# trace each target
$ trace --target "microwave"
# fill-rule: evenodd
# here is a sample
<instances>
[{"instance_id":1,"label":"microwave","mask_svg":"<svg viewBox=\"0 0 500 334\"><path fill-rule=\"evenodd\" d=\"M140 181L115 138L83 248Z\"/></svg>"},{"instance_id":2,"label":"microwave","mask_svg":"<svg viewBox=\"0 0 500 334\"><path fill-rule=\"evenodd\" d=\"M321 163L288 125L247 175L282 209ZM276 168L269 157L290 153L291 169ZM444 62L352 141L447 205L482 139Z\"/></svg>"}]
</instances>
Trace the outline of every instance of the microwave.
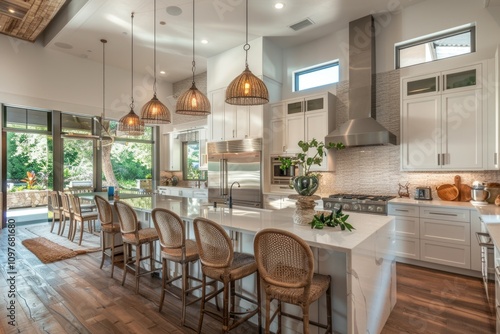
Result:
<instances>
[{"instance_id":1,"label":"microwave","mask_svg":"<svg viewBox=\"0 0 500 334\"><path fill-rule=\"evenodd\" d=\"M280 169L281 163L278 157L275 157L271 157L271 184L276 185L288 185L291 178L298 174L298 166L292 166L285 170Z\"/></svg>"}]
</instances>

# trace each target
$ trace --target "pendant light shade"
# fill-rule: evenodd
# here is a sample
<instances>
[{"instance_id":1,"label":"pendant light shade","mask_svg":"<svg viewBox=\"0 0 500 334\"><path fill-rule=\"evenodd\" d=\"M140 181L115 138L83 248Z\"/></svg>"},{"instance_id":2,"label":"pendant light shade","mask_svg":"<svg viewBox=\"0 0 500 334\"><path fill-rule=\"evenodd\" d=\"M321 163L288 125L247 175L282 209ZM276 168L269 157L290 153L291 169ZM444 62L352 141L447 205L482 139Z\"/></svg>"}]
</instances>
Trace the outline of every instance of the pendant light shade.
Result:
<instances>
[{"instance_id":1,"label":"pendant light shade","mask_svg":"<svg viewBox=\"0 0 500 334\"><path fill-rule=\"evenodd\" d=\"M134 111L132 106L128 114L122 117L119 122L118 127L118 131L122 132L127 135L132 136L140 136L144 134L144 123Z\"/></svg>"},{"instance_id":2,"label":"pendant light shade","mask_svg":"<svg viewBox=\"0 0 500 334\"><path fill-rule=\"evenodd\" d=\"M131 97L130 112L119 120L117 131L121 132L129 136L140 136L144 134L144 123L134 111L133 85L133 22L134 14L132 11L131 18Z\"/></svg>"},{"instance_id":3,"label":"pendant light shade","mask_svg":"<svg viewBox=\"0 0 500 334\"><path fill-rule=\"evenodd\" d=\"M153 124L167 124L171 123L171 117L170 112L166 106L162 102L158 100L156 93L156 0L154 2L154 65L153 69L154 75L153 92L154 94L152 99L147 103L143 107L141 111L141 118L144 123Z\"/></svg>"},{"instance_id":4,"label":"pendant light shade","mask_svg":"<svg viewBox=\"0 0 500 334\"><path fill-rule=\"evenodd\" d=\"M210 114L210 103L207 97L197 89L194 80L191 87L191 88L186 91L177 99L176 108L176 113L181 114L197 116L201 116Z\"/></svg>"},{"instance_id":5,"label":"pendant light shade","mask_svg":"<svg viewBox=\"0 0 500 334\"><path fill-rule=\"evenodd\" d=\"M195 0L193 0L193 54L192 69L193 77L192 84L191 88L186 91L177 99L176 108L176 113L180 114L196 116L202 116L210 114L210 103L207 97L201 92L197 88L195 84L195 16Z\"/></svg>"},{"instance_id":6,"label":"pendant light shade","mask_svg":"<svg viewBox=\"0 0 500 334\"><path fill-rule=\"evenodd\" d=\"M249 70L248 61L248 51L250 48L248 41L248 0L246 0L246 44L244 45L245 57L245 70L229 84L226 90L226 103L234 105L261 105L269 102L269 96L267 88L263 81L257 77Z\"/></svg>"}]
</instances>

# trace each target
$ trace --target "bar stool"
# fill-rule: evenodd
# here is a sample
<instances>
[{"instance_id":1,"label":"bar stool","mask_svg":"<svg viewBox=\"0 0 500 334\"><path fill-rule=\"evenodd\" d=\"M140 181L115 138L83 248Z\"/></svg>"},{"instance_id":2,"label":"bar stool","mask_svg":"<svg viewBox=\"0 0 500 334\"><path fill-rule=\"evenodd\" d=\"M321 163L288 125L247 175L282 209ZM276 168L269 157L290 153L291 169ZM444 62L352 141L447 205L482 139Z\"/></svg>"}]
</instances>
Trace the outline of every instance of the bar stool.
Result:
<instances>
[{"instance_id":1,"label":"bar stool","mask_svg":"<svg viewBox=\"0 0 500 334\"><path fill-rule=\"evenodd\" d=\"M98 195L94 195L94 201L98 210L98 217L100 221L101 229L101 240L102 256L101 260L100 269L102 269L104 262L106 256L110 258L111 262L111 278L113 278L114 269L115 261L115 235L120 233L120 224L113 221L113 216L112 207L110 203L104 198ZM111 245L107 245L106 238L110 235L111 237ZM110 250L109 255L105 250Z\"/></svg>"},{"instance_id":2,"label":"bar stool","mask_svg":"<svg viewBox=\"0 0 500 334\"><path fill-rule=\"evenodd\" d=\"M78 244L81 245L83 237L84 227L85 222L87 222L88 226L89 233L93 233L93 224L98 217L98 213L95 211L86 212L82 212L80 201L80 198L75 196L72 194L67 194L70 203L72 203L73 219L74 224L72 229L70 229L71 237L71 241L73 241L76 235L77 223L80 223L80 235Z\"/></svg>"},{"instance_id":3,"label":"bar stool","mask_svg":"<svg viewBox=\"0 0 500 334\"><path fill-rule=\"evenodd\" d=\"M196 243L194 240L186 239L185 230L185 226L181 218L175 213L169 210L160 208L155 208L152 212L152 218L159 237L161 247L162 267L162 289L159 308L160 313L164 302L165 292L169 292L178 299L179 297L166 289L166 286L177 280L182 279L182 293L180 298L182 302L181 324L184 325L185 319L186 307L198 301L201 297L194 300L188 303L186 301L187 295L193 291L202 287L201 284L193 287L189 287L189 279L201 282L201 280L195 277L189 275L189 264L197 261L199 257ZM168 279L168 272L167 261L178 263L182 266L182 274Z\"/></svg>"},{"instance_id":4,"label":"bar stool","mask_svg":"<svg viewBox=\"0 0 500 334\"><path fill-rule=\"evenodd\" d=\"M115 209L118 215L124 248L124 269L122 281L122 286L124 285L128 269L134 272L135 280L135 292L138 293L139 289L139 281L140 277L160 270L161 268L155 269L154 262L154 249L153 245L159 238L155 228L145 228L141 229L134 209L129 205L121 201L115 201L114 204ZM150 270L141 272L140 263L144 260L149 260L150 262ZM142 257L141 245L149 245L149 256ZM132 247L135 247L135 257L131 256L132 252Z\"/></svg>"},{"instance_id":5,"label":"bar stool","mask_svg":"<svg viewBox=\"0 0 500 334\"><path fill-rule=\"evenodd\" d=\"M56 215L57 215L59 222L59 226L57 234L60 235L61 233L61 228L63 220L63 208L60 202L59 195L57 191L51 191L50 194L51 203L50 207L52 212L52 222L50 231L52 234L55 225Z\"/></svg>"},{"instance_id":6,"label":"bar stool","mask_svg":"<svg viewBox=\"0 0 500 334\"><path fill-rule=\"evenodd\" d=\"M259 334L261 330L260 285L256 262L253 255L233 251L233 245L228 235L222 227L213 221L203 218L196 218L193 223L200 259L202 266L202 296L200 310L201 312L198 327L198 333L201 333L204 314L217 318L222 321L222 331L226 333L257 314L258 318ZM235 291L235 281L239 280L252 274L255 273L256 279L256 293L257 301L251 299ZM206 302L215 297L223 291L223 311L222 316L210 310L205 307ZM235 296L257 305L255 309L245 312L235 312ZM206 296L206 292L207 276L213 280L222 282L223 288L212 292ZM238 319L237 316L244 316ZM229 319L233 319L232 323Z\"/></svg>"},{"instance_id":7,"label":"bar stool","mask_svg":"<svg viewBox=\"0 0 500 334\"><path fill-rule=\"evenodd\" d=\"M270 325L274 318L278 315L278 332L281 332L281 316L286 316L303 322L303 334L309 334L309 324L326 329L326 333L332 333L331 276L314 273L314 260L312 251L305 241L299 237L287 231L269 228L259 231L254 238L254 252L258 267L258 271L263 282L266 296L266 316L265 333L269 333ZM326 293L327 325L309 320L309 305ZM283 312L281 302L297 305L302 309L303 318ZM270 304L273 299L278 300L278 307L271 317Z\"/></svg>"},{"instance_id":8,"label":"bar stool","mask_svg":"<svg viewBox=\"0 0 500 334\"><path fill-rule=\"evenodd\" d=\"M71 209L71 205L70 201L68 197L69 194L61 191L59 192L63 209L62 214L63 219L61 223L61 225L59 229L59 235L63 235L64 233L66 222L66 218L69 219L69 226L68 239L71 239L71 234L73 227L73 213Z\"/></svg>"}]
</instances>

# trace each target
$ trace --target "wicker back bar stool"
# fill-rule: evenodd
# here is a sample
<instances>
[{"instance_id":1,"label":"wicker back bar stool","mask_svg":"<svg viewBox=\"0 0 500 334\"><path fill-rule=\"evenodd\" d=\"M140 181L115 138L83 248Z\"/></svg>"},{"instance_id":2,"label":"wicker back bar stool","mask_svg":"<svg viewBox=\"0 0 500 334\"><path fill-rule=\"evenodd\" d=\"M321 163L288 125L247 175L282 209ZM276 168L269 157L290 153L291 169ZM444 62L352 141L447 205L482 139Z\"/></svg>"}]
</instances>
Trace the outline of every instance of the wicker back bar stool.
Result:
<instances>
[{"instance_id":1,"label":"wicker back bar stool","mask_svg":"<svg viewBox=\"0 0 500 334\"><path fill-rule=\"evenodd\" d=\"M141 228L134 209L129 205L121 201L115 201L114 204L115 209L118 215L123 242L124 250L124 269L122 281L122 285L124 285L126 279L127 271L130 270L134 272L135 280L135 292L138 293L139 289L139 281L140 277L161 270L155 268L154 251L154 242L160 239L155 228ZM141 271L140 263L145 260L149 260L150 270L142 269ZM149 255L143 257L142 250L142 245L149 245ZM135 247L135 258L132 254L132 247Z\"/></svg>"},{"instance_id":2,"label":"wicker back bar stool","mask_svg":"<svg viewBox=\"0 0 500 334\"><path fill-rule=\"evenodd\" d=\"M83 237L84 227L85 222L87 222L88 228L89 233L93 233L93 225L98 217L98 212L94 211L83 212L81 206L80 198L75 196L72 194L67 194L69 200L72 205L73 215L73 220L74 224L72 225L72 229L70 229L71 239L73 241L75 237L76 233L77 223L79 223L80 232L78 245L81 245Z\"/></svg>"},{"instance_id":3,"label":"wicker back bar stool","mask_svg":"<svg viewBox=\"0 0 500 334\"><path fill-rule=\"evenodd\" d=\"M50 230L51 234L53 231L56 219L60 220L59 221L59 226L57 234L59 235L61 234L61 230L63 219L63 208L57 191L51 191L50 194L50 211L52 211L52 221Z\"/></svg>"},{"instance_id":4,"label":"wicker back bar stool","mask_svg":"<svg viewBox=\"0 0 500 334\"><path fill-rule=\"evenodd\" d=\"M112 206L106 199L98 195L95 195L94 200L97 207L98 215L101 227L100 233L101 237L101 260L100 269L102 269L104 263L105 257L109 257L111 261L111 278L113 278L115 261L115 235L121 232L120 228L120 224L118 222L114 222ZM111 242L109 246L106 241L108 236L111 236ZM110 249L110 252L105 252Z\"/></svg>"},{"instance_id":5,"label":"wicker back bar stool","mask_svg":"<svg viewBox=\"0 0 500 334\"><path fill-rule=\"evenodd\" d=\"M152 218L159 237L161 247L162 269L162 289L159 307L159 312L161 312L163 305L166 291L170 293L177 298L180 297L166 289L168 285L177 280L182 279L182 291L180 299L182 302L181 325L185 324L186 307L200 300L201 297L187 303L187 297L192 291L202 288L201 280L189 274L189 265L199 259L197 246L195 240L186 239L186 231L184 223L180 217L175 213L169 210L160 208L155 208L152 212ZM168 277L168 260L182 265L182 274L171 278ZM189 287L189 279L199 283L195 286Z\"/></svg>"},{"instance_id":6,"label":"wicker back bar stool","mask_svg":"<svg viewBox=\"0 0 500 334\"><path fill-rule=\"evenodd\" d=\"M198 250L202 267L202 296L200 310L200 317L198 327L198 333L201 333L204 315L206 314L222 321L222 328L224 334L256 315L258 318L259 334L261 332L260 281L254 256L250 254L234 252L232 242L228 235L222 227L216 223L208 219L202 218L196 218L193 223ZM251 299L240 293L236 292L235 285L235 281L239 280L254 273L256 277L256 300ZM222 292L223 294L223 307L222 316L206 307L206 302L215 297ZM248 311L236 312L235 297L238 297L256 305L255 308ZM223 287L206 295L207 277L215 281L221 282Z\"/></svg>"},{"instance_id":7,"label":"wicker back bar stool","mask_svg":"<svg viewBox=\"0 0 500 334\"><path fill-rule=\"evenodd\" d=\"M266 296L266 314L265 333L270 333L270 325L274 318L278 315L278 332L281 332L281 316L286 316L303 322L303 333L309 333L309 324L326 329L326 333L332 333L331 276L314 273L314 260L312 251L304 240L292 233L272 228L259 231L254 238L254 252L260 276L263 282ZM311 303L319 299L324 294L326 294L327 323L323 324L310 320L309 313L309 307ZM303 318L283 312L281 303L283 302L299 306L302 310ZM270 304L273 299L279 300L276 311L271 315L270 310Z\"/></svg>"},{"instance_id":8,"label":"wicker back bar stool","mask_svg":"<svg viewBox=\"0 0 500 334\"><path fill-rule=\"evenodd\" d=\"M61 202L63 208L62 215L62 221L60 222L59 235L63 235L64 233L65 228L66 224L66 219L70 220L69 221L69 226L68 239L71 239L71 234L73 227L73 214L69 197L68 196L69 194L65 192L61 191L58 193L60 194Z\"/></svg>"}]
</instances>

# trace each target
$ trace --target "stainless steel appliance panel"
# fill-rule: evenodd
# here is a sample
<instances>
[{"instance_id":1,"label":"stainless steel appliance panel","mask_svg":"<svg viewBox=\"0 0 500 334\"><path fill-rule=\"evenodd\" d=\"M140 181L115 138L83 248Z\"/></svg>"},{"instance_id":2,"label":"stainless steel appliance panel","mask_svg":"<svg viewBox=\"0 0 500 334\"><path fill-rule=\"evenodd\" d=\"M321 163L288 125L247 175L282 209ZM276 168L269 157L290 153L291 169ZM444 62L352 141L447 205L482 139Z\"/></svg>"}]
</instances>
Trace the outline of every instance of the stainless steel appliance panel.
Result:
<instances>
[{"instance_id":1,"label":"stainless steel appliance panel","mask_svg":"<svg viewBox=\"0 0 500 334\"><path fill-rule=\"evenodd\" d=\"M239 182L240 187L235 184L232 191L233 205L239 205L257 207L262 207L261 168L261 152L257 151L251 152L229 153L208 153L208 190L209 202L217 202L221 203L225 202L229 195L230 186L235 182Z\"/></svg>"}]
</instances>

